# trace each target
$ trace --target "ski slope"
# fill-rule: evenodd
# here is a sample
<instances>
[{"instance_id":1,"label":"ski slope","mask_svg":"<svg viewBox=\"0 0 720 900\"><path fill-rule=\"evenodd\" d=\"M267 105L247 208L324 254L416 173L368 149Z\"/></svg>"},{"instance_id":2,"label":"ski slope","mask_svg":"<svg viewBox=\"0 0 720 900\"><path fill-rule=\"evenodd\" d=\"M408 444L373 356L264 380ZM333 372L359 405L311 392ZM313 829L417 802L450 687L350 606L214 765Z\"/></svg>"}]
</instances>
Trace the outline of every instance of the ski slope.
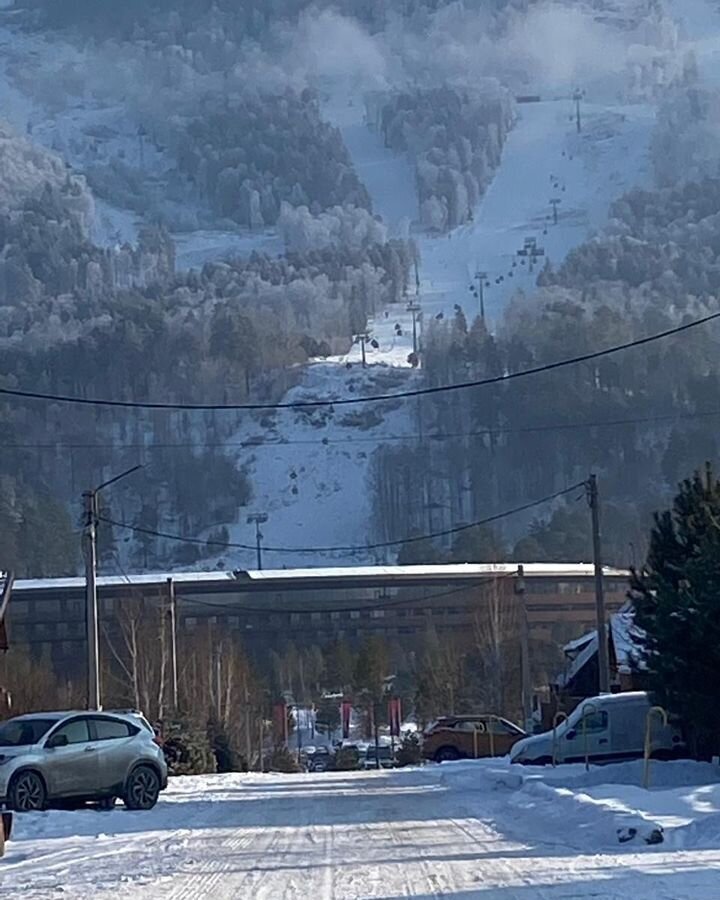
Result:
<instances>
[{"instance_id":1,"label":"ski slope","mask_svg":"<svg viewBox=\"0 0 720 900\"><path fill-rule=\"evenodd\" d=\"M382 900L450 898L461 900L621 900L716 900L720 873L720 837L688 843L685 850L606 840L598 821L567 814L564 819L523 787L505 785L482 771L491 767L482 763L380 773L330 773L319 775L231 775L176 779L153 812L56 812L18 817L16 834L0 867L0 898L35 900L64 896L79 900L122 898L129 900L188 900L246 898L257 900ZM627 788L607 785L619 798Z\"/></svg>"},{"instance_id":2,"label":"ski slope","mask_svg":"<svg viewBox=\"0 0 720 900\"><path fill-rule=\"evenodd\" d=\"M582 132L578 135L567 101L549 101L521 108L518 121L509 138L495 180L476 211L474 222L441 237L413 232L421 252L420 291L409 298L421 308L416 315L416 340L421 347L424 331L437 319L451 319L458 305L470 321L480 312L468 286L478 268L487 272L490 287L485 290L487 320L495 328L515 290L533 291L540 266L531 271L517 254L527 237L534 237L552 263L559 264L567 253L606 223L609 203L632 186L650 184L648 149L655 113L651 106L585 105ZM364 545L377 540L372 505L372 455L382 445L417 447L418 432L412 409L398 405L381 410L382 420L369 428L350 428L347 408L309 416L280 411L272 417L271 445L235 454L253 482L255 508L269 513L263 532L265 545L290 548ZM366 370L361 367L362 348L356 343L347 354L308 366L300 384L286 399L311 399L382 393L392 377L395 392L414 382L409 360L413 347L413 316L402 303L380 311L367 325L377 347L366 344ZM410 162L385 150L379 135L362 125L363 103L343 98L326 107L326 114L340 127L358 170L365 175L375 208L387 214L391 232L403 233L417 216L417 202ZM387 562L386 556L369 551L328 553L270 553L268 565ZM255 528L242 517L230 529L232 542L253 544ZM248 442L261 433L260 417L248 421L231 440L233 444ZM241 567L253 564L253 552L235 551L228 556ZM556 193L561 202L556 226L549 201ZM372 406L350 408L361 417L372 414Z\"/></svg>"},{"instance_id":3,"label":"ski slope","mask_svg":"<svg viewBox=\"0 0 720 900\"><path fill-rule=\"evenodd\" d=\"M519 106L517 123L510 134L493 181L475 211L474 221L446 235L433 236L418 229L418 202L412 161L385 148L379 135L363 122L365 105L361 87L341 80L325 103L325 116L340 128L354 164L371 195L375 212L382 216L393 235L412 236L420 250L419 290L409 298L421 308L415 317L402 304L382 310L368 323L367 368L363 370L359 343L345 354L308 365L287 398L320 399L401 390L417 378L410 361L415 339L420 344L434 321L452 319L458 306L470 321L481 312L469 288L477 271L486 271L485 308L489 328L498 329L505 308L515 292L532 293L541 264L559 265L567 253L605 225L609 204L629 188L650 183L649 144L655 117L655 107L645 104L622 105L597 91L582 107L582 133L576 131L570 96L574 83L545 89L543 102ZM254 526L246 522L248 511L266 512L269 518L262 530L266 547L363 546L377 539L373 507L373 454L381 446L416 447L418 438L414 410L398 406L336 408L306 416L288 412L248 417L228 441L227 453L249 474L253 487L252 509L239 509L237 521L229 526L231 542L255 545ZM54 112L37 104L26 84L13 81L14 61L32 59L39 69L72 68L80 51L65 42L17 31L10 20L0 20L0 107L18 129L57 151L78 169L115 159L143 168L160 187L168 181L168 161L150 137L140 142L136 124L120 107L105 106L91 97L79 97ZM206 261L258 251L280 252L279 237L270 231L257 234L192 227L175 235L179 268L201 267ZM134 212L97 201L94 239L108 245L136 239L139 223ZM267 566L385 562L385 556L366 551L321 554L267 551ZM254 551L234 550L215 560L229 566L254 566ZM545 252L533 269L517 252L529 237ZM688 0L687 13L693 29L702 21L711 2ZM550 200L559 200L557 225L554 221ZM674 0L678 17L686 1Z\"/></svg>"}]
</instances>

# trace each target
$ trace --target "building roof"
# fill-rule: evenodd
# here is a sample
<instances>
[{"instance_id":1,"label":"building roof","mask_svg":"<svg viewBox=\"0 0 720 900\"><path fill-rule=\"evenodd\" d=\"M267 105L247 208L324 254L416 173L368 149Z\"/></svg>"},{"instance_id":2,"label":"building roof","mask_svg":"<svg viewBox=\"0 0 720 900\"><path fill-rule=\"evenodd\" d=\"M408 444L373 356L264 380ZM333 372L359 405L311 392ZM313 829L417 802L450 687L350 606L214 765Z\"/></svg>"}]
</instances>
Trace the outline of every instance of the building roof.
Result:
<instances>
[{"instance_id":1,"label":"building roof","mask_svg":"<svg viewBox=\"0 0 720 900\"><path fill-rule=\"evenodd\" d=\"M441 581L513 576L518 573L518 563L464 563L439 565L334 567L248 571L175 571L135 574L124 576L99 576L97 580L98 588L133 586L160 586L170 579L176 584L191 587L196 584L237 585L271 585L280 587L284 584L321 581L350 582L365 579L402 582L420 579ZM588 578L595 573L591 563L524 563L524 575L528 578ZM78 590L84 587L84 578L80 577L31 579L15 581L14 592L53 590ZM608 567L603 570L606 577L629 578L629 571Z\"/></svg>"},{"instance_id":2,"label":"building roof","mask_svg":"<svg viewBox=\"0 0 720 900\"><path fill-rule=\"evenodd\" d=\"M644 632L634 623L634 613L631 603L626 603L620 611L610 617L611 634L616 658L618 673L628 674L635 668L644 668L638 650L638 644L642 642ZM598 649L597 630L593 630L564 646L563 650L570 663L569 667L557 677L556 684L561 688L570 684L587 664L596 656Z\"/></svg>"}]
</instances>

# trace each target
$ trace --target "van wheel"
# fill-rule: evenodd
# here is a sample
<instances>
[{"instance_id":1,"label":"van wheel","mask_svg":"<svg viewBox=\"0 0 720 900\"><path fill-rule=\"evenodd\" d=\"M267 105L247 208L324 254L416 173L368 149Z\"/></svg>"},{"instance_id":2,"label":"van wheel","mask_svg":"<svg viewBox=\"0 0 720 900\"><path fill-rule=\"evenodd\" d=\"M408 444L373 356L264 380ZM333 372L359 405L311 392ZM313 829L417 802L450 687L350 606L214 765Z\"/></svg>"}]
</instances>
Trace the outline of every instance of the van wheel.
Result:
<instances>
[{"instance_id":1,"label":"van wheel","mask_svg":"<svg viewBox=\"0 0 720 900\"><path fill-rule=\"evenodd\" d=\"M458 750L452 746L445 746L438 749L435 754L435 761L439 763L450 761L456 761L461 758Z\"/></svg>"},{"instance_id":2,"label":"van wheel","mask_svg":"<svg viewBox=\"0 0 720 900\"><path fill-rule=\"evenodd\" d=\"M34 771L23 771L14 776L9 786L8 793L8 808L14 811L20 812L43 811L47 806L47 791L42 777Z\"/></svg>"},{"instance_id":3,"label":"van wheel","mask_svg":"<svg viewBox=\"0 0 720 900\"><path fill-rule=\"evenodd\" d=\"M131 810L150 810L156 805L160 791L160 778L153 768L143 765L133 770L129 777L124 798L125 806Z\"/></svg>"}]
</instances>

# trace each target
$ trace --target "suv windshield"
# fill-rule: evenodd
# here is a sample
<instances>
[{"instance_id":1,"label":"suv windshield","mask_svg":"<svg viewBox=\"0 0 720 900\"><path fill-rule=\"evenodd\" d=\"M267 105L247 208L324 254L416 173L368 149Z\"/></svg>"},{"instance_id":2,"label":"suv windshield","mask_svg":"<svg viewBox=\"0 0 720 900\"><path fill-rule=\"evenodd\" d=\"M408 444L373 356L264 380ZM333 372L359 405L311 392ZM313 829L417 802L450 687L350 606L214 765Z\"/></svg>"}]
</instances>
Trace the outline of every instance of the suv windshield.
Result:
<instances>
[{"instance_id":1,"label":"suv windshield","mask_svg":"<svg viewBox=\"0 0 720 900\"><path fill-rule=\"evenodd\" d=\"M10 746L15 747L32 745L38 742L49 730L55 724L55 720L36 719L28 720L17 719L11 720L0 726L0 746Z\"/></svg>"}]
</instances>

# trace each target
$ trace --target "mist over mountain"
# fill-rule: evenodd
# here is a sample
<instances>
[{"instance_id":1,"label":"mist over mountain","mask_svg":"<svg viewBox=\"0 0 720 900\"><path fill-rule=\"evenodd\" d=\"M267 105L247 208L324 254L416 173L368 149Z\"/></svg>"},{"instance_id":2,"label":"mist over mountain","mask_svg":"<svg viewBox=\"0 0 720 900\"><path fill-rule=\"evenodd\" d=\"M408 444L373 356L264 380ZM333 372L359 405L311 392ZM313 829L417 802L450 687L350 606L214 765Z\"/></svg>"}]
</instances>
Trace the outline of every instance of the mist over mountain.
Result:
<instances>
[{"instance_id":1,"label":"mist over mountain","mask_svg":"<svg viewBox=\"0 0 720 900\"><path fill-rule=\"evenodd\" d=\"M0 386L56 396L184 405L263 405L349 400L502 375L661 330L717 310L720 232L716 126L718 95L710 36L720 31L709 3L702 41L675 2L584 2L424 0L314 2L207 0L16 0L0 9L0 349ZM101 529L104 571L172 566L249 567L254 559L254 539L248 512L265 512L269 565L505 557L588 559L588 534L571 503L562 500L460 541L398 542L480 520L554 492L597 469L606 490L610 561L627 564L630 544L639 555L650 513L694 465L717 456L713 403L718 377L713 326L646 351L512 383L423 399L256 411L125 409L5 397L0 448L0 528L10 564L31 575L72 573L79 564L75 526L81 492L139 461L145 469L106 496L106 516L123 525ZM201 543L185 544L151 532L189 537Z\"/></svg>"}]
</instances>

